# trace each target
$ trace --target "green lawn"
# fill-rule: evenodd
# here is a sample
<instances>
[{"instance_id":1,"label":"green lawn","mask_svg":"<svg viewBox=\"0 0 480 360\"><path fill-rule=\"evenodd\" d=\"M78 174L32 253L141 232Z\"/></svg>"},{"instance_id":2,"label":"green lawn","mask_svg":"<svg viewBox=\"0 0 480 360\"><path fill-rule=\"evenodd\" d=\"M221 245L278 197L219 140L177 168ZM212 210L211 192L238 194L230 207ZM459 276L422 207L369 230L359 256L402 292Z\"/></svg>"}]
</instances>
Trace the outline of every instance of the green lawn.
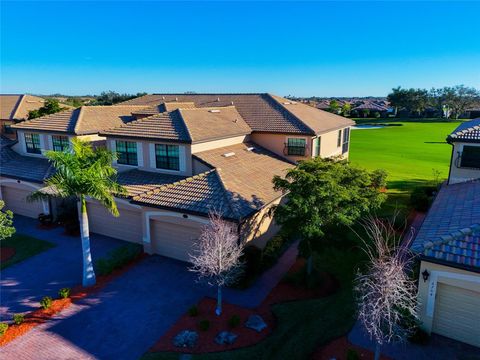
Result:
<instances>
[{"instance_id":1,"label":"green lawn","mask_svg":"<svg viewBox=\"0 0 480 360\"><path fill-rule=\"evenodd\" d=\"M445 140L448 134L458 126L459 122L436 122L432 121L418 122L387 122L401 126L386 127L381 129L363 130L352 130L351 135L350 159L352 163L369 169L384 168L388 173L389 188L402 191L408 190L417 183L433 180L433 169L439 170L441 179L447 179L451 152L451 146ZM387 121L378 121L385 123Z\"/></svg>"},{"instance_id":2,"label":"green lawn","mask_svg":"<svg viewBox=\"0 0 480 360\"><path fill-rule=\"evenodd\" d=\"M49 242L41 240L25 235L18 234L14 234L11 238L5 239L1 241L0 247L3 248L11 247L15 248L16 252L12 258L5 262L1 262L0 268L3 269L37 254L55 246L55 245Z\"/></svg>"}]
</instances>

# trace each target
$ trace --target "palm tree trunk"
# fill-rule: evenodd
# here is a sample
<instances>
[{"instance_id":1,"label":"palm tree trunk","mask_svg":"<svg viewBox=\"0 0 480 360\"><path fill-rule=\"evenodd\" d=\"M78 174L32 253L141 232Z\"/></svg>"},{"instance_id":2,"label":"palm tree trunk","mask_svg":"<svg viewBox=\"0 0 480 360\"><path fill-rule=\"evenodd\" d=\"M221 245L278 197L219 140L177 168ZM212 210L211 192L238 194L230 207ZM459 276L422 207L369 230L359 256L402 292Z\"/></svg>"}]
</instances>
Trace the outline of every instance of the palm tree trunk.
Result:
<instances>
[{"instance_id":1,"label":"palm tree trunk","mask_svg":"<svg viewBox=\"0 0 480 360\"><path fill-rule=\"evenodd\" d=\"M84 287L95 285L96 281L96 278L93 265L90 248L89 230L86 203L84 196L82 195L77 203L79 216L80 232L82 245L83 261L83 278L82 283Z\"/></svg>"},{"instance_id":2,"label":"palm tree trunk","mask_svg":"<svg viewBox=\"0 0 480 360\"><path fill-rule=\"evenodd\" d=\"M221 286L218 286L217 291L217 304L216 309L215 311L217 316L220 316L222 312L222 290Z\"/></svg>"},{"instance_id":3,"label":"palm tree trunk","mask_svg":"<svg viewBox=\"0 0 480 360\"><path fill-rule=\"evenodd\" d=\"M381 348L379 343L376 343L375 350L374 360L379 360L380 358L381 352L380 350Z\"/></svg>"}]
</instances>

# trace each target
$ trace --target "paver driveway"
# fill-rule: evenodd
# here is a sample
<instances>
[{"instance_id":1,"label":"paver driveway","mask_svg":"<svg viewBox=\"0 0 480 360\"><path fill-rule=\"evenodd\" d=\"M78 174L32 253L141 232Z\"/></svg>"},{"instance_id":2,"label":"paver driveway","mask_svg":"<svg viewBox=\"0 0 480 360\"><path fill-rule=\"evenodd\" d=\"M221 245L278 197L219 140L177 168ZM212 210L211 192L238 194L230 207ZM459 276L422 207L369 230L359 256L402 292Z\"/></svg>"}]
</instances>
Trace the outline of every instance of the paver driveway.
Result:
<instances>
[{"instance_id":1,"label":"paver driveway","mask_svg":"<svg viewBox=\"0 0 480 360\"><path fill-rule=\"evenodd\" d=\"M52 321L41 325L0 349L0 358L35 359L49 360L54 359L137 359L153 345L158 339L191 305L196 303L207 293L205 288L195 283L194 274L188 271L185 264L174 260L155 255L145 259L120 277L114 280L97 294L83 300L71 306Z\"/></svg>"},{"instance_id":2,"label":"paver driveway","mask_svg":"<svg viewBox=\"0 0 480 360\"><path fill-rule=\"evenodd\" d=\"M63 235L63 228L57 228L49 230L38 230L37 225L37 220L15 215L14 225L19 233L28 235L57 244L56 246L19 263L6 268L1 271L0 287L0 319L11 319L12 314L37 309L39 300L44 296L56 296L59 289L63 287L71 287L81 284L82 278L82 262L81 243L79 237ZM111 250L127 243L126 242L92 233L91 240L93 260L103 257Z\"/></svg>"}]
</instances>

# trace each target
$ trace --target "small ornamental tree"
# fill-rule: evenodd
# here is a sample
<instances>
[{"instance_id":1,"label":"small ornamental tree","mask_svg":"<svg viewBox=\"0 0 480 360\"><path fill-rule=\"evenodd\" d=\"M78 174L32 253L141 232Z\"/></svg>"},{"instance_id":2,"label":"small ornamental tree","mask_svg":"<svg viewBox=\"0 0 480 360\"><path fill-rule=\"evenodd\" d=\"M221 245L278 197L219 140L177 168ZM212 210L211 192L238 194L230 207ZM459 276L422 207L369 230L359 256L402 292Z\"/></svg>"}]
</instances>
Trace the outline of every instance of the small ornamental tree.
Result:
<instances>
[{"instance_id":1,"label":"small ornamental tree","mask_svg":"<svg viewBox=\"0 0 480 360\"><path fill-rule=\"evenodd\" d=\"M3 240L10 237L15 233L15 229L13 226L13 215L12 211L8 210L3 210L4 205L5 205L4 201L0 200L0 240Z\"/></svg>"},{"instance_id":2,"label":"small ornamental tree","mask_svg":"<svg viewBox=\"0 0 480 360\"><path fill-rule=\"evenodd\" d=\"M408 249L408 243L400 246L401 234L399 237L391 223L371 217L368 217L364 224L367 239L362 239L370 262L364 272L357 272L355 290L357 296L359 320L372 340L376 341L375 360L380 359L380 349L383 344L405 341L412 333L418 320L416 310L417 306L415 281L410 278L407 273L412 258ZM408 240L413 238L412 232Z\"/></svg>"},{"instance_id":3,"label":"small ornamental tree","mask_svg":"<svg viewBox=\"0 0 480 360\"><path fill-rule=\"evenodd\" d=\"M200 280L204 280L211 286L217 286L217 300L216 315L221 315L222 311L222 288L231 284L237 279L241 272L242 268L242 264L240 260L243 250L243 245L240 243L238 234L234 226L221 218L219 214L214 211L209 214L210 223L203 230L194 249L194 252L190 256L190 260L192 264L190 271L196 272Z\"/></svg>"},{"instance_id":4,"label":"small ornamental tree","mask_svg":"<svg viewBox=\"0 0 480 360\"><path fill-rule=\"evenodd\" d=\"M60 105L59 101L55 99L46 99L43 106L38 109L29 111L28 115L28 119L32 119L47 115L56 113L66 109Z\"/></svg>"},{"instance_id":5,"label":"small ornamental tree","mask_svg":"<svg viewBox=\"0 0 480 360\"><path fill-rule=\"evenodd\" d=\"M351 166L345 161L336 161L339 159L323 159L317 158L302 161L294 168L288 170L284 178L275 175L273 180L274 188L286 193L289 201L276 207L274 215L277 222L290 232L298 234L301 240L299 248L300 255L308 259L307 272L310 276L312 269L312 254L324 240L324 231L327 227L339 225L350 225L362 216L372 210L379 208L387 196L381 191L385 186L386 173L382 170L377 170L372 172L359 168Z\"/></svg>"}]
</instances>

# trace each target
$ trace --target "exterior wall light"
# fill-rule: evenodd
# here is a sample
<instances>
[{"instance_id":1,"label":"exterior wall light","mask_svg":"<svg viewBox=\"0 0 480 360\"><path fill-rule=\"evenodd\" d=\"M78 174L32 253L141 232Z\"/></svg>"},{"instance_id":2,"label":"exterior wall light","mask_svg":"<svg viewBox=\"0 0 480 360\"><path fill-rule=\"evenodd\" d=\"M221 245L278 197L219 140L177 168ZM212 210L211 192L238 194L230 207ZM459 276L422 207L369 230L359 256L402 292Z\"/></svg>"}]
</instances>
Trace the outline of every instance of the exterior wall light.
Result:
<instances>
[{"instance_id":1,"label":"exterior wall light","mask_svg":"<svg viewBox=\"0 0 480 360\"><path fill-rule=\"evenodd\" d=\"M425 283L428 279L430 275L430 272L426 269L422 272L422 276Z\"/></svg>"}]
</instances>

